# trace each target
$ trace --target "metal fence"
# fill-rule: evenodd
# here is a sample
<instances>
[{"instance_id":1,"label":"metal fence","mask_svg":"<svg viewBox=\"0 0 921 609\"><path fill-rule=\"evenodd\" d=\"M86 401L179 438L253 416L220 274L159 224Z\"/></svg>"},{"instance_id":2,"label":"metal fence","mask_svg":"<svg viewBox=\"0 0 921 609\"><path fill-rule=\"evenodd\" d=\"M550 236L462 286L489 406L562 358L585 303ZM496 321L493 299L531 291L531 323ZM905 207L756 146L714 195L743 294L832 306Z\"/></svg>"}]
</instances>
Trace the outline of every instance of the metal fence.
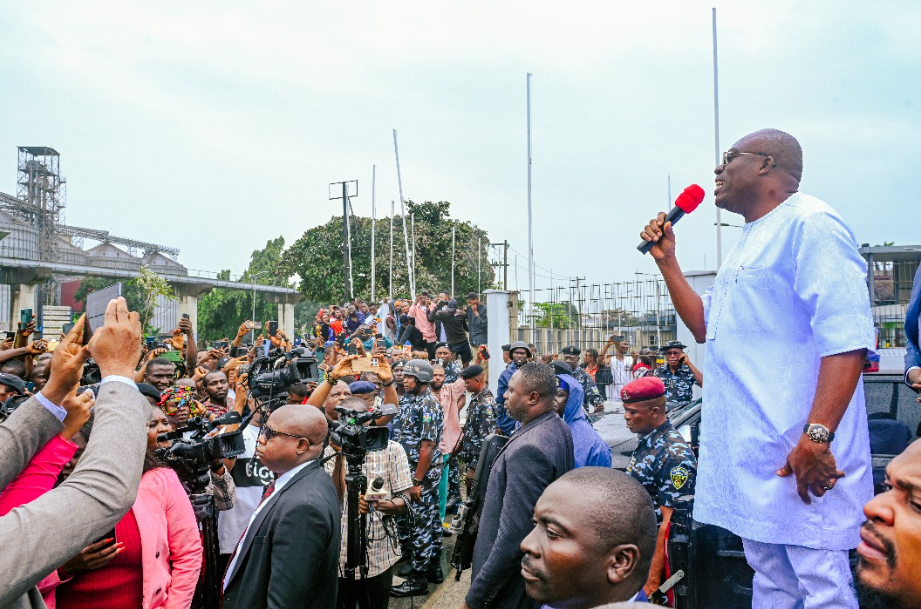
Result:
<instances>
[{"instance_id":1,"label":"metal fence","mask_svg":"<svg viewBox=\"0 0 921 609\"><path fill-rule=\"evenodd\" d=\"M646 276L630 282L586 283L580 279L573 279L564 284L542 289L535 289L535 302L532 306L520 299L516 302L518 326L512 333L515 338L534 344L540 354L559 353L566 345L575 345L582 349L594 348L600 351L612 335L624 335L633 350L646 346L656 348L677 336L676 316L666 285L661 278ZM528 292L522 292L518 298L525 298Z\"/></svg>"}]
</instances>

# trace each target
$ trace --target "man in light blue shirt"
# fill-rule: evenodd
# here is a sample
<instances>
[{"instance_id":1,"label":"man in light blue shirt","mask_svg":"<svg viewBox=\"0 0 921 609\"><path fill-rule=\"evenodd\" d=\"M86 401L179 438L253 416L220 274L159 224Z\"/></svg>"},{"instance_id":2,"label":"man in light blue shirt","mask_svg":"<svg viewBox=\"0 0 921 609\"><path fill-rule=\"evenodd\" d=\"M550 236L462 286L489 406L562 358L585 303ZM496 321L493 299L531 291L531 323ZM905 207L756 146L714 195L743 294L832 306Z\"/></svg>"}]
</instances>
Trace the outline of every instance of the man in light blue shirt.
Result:
<instances>
[{"instance_id":1,"label":"man in light blue shirt","mask_svg":"<svg viewBox=\"0 0 921 609\"><path fill-rule=\"evenodd\" d=\"M716 169L716 206L744 216L746 222L739 240L722 263L713 286L701 299L685 280L675 257L675 236L663 213L642 231L643 239L658 242L650 251L665 278L676 309L699 343L707 345L698 475L694 511L695 520L724 527L743 538L747 561L755 570L753 608L858 608L850 586L848 551L858 545L862 506L872 497L869 440L861 375L867 349L874 345L874 333L866 283L866 266L851 230L834 210L818 199L798 192L802 169L802 150L795 138L778 130L762 130L741 138L723 157Z\"/></svg>"}]
</instances>

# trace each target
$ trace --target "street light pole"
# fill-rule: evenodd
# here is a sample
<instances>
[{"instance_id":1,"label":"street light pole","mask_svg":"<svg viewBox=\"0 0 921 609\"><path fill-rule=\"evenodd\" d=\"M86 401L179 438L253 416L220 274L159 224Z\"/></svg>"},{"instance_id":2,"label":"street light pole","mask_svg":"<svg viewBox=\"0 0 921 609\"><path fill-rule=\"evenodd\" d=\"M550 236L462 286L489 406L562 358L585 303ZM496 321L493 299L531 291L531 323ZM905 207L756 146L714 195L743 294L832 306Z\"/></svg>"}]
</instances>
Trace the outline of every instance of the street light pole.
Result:
<instances>
[{"instance_id":1,"label":"street light pole","mask_svg":"<svg viewBox=\"0 0 921 609\"><path fill-rule=\"evenodd\" d=\"M252 316L251 321L255 322L256 310L256 289L255 279L262 275L266 273L266 270L261 272L257 273L252 276L253 301ZM251 341L254 346L255 342L254 334L255 330L254 327L251 331Z\"/></svg>"}]
</instances>

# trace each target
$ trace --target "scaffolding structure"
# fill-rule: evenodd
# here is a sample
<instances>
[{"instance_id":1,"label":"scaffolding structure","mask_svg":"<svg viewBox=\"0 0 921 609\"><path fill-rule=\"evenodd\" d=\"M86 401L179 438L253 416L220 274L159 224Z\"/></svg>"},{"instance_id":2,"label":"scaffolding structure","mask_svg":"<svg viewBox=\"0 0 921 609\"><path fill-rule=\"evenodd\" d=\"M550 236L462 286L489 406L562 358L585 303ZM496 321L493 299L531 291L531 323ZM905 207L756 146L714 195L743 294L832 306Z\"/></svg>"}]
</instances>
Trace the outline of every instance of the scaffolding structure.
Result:
<instances>
[{"instance_id":1,"label":"scaffolding structure","mask_svg":"<svg viewBox=\"0 0 921 609\"><path fill-rule=\"evenodd\" d=\"M593 348L601 351L612 336L624 336L633 350L647 347L658 349L666 342L677 338L677 317L664 281L658 277L639 277L633 281L602 283L586 283L584 278L572 278L550 288L536 289L533 318L529 318L527 311L533 310L518 303L518 339L534 344L540 354L559 353L566 345L575 345L582 349Z\"/></svg>"}]
</instances>

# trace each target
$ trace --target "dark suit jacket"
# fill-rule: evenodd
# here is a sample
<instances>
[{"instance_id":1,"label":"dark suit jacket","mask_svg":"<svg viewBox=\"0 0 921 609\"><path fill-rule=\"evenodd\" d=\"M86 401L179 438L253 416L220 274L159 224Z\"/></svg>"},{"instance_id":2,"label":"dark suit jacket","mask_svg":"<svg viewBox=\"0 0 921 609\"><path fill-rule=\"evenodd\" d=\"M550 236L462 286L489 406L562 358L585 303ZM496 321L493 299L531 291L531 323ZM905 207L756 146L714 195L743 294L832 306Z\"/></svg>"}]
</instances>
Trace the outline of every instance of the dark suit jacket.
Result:
<instances>
[{"instance_id":1,"label":"dark suit jacket","mask_svg":"<svg viewBox=\"0 0 921 609\"><path fill-rule=\"evenodd\" d=\"M919 313L921 313L921 266L919 266L915 276L910 300L907 309L905 325L905 330L907 339L907 352L905 358L905 370L911 367L916 366L921 367L921 351L919 351Z\"/></svg>"},{"instance_id":2,"label":"dark suit jacket","mask_svg":"<svg viewBox=\"0 0 921 609\"><path fill-rule=\"evenodd\" d=\"M335 609L336 602L340 540L340 511L333 483L318 461L314 461L294 476L263 509L250 526L223 598L222 609L303 608Z\"/></svg>"},{"instance_id":3,"label":"dark suit jacket","mask_svg":"<svg viewBox=\"0 0 921 609\"><path fill-rule=\"evenodd\" d=\"M532 520L536 503L548 485L573 468L573 443L570 429L555 412L549 411L533 420L514 433L495 459L489 480L473 556L471 587L466 597L467 604L473 609L495 608L500 609L531 608L540 606L526 596L520 571L523 554L519 545L533 528Z\"/></svg>"}]
</instances>

